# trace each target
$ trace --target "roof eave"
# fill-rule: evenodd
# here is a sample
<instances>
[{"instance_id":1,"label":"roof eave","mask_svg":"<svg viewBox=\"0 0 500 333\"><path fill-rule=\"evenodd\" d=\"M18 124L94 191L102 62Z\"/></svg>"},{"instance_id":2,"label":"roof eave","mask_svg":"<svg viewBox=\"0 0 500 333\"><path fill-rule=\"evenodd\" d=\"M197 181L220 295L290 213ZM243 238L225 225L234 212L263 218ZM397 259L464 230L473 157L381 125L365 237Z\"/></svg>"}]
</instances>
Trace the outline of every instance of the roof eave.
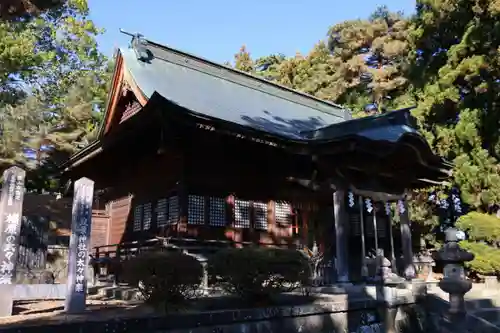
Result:
<instances>
[{"instance_id":1,"label":"roof eave","mask_svg":"<svg viewBox=\"0 0 500 333\"><path fill-rule=\"evenodd\" d=\"M111 103L114 95L115 90L117 89L117 85L119 85L119 81L120 69L123 66L122 61L122 57L120 49L116 47L114 54L115 64L111 81L112 84L110 88L110 92L108 93L104 115L103 120L99 128L98 135L99 138L103 136L105 130L106 124L106 120L109 115Z\"/></svg>"},{"instance_id":2,"label":"roof eave","mask_svg":"<svg viewBox=\"0 0 500 333\"><path fill-rule=\"evenodd\" d=\"M74 154L67 160L61 164L58 168L61 172L66 172L70 169L86 160L91 156L102 151L102 143L100 140L96 140L91 143L79 151Z\"/></svg>"}]
</instances>

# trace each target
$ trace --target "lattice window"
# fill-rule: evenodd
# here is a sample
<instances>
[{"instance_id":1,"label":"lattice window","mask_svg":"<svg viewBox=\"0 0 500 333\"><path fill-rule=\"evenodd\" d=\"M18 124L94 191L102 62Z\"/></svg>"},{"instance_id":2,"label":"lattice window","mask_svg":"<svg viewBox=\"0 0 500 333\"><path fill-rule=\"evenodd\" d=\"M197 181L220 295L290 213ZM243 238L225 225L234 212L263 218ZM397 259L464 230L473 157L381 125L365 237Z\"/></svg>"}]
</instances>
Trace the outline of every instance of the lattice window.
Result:
<instances>
[{"instance_id":1,"label":"lattice window","mask_svg":"<svg viewBox=\"0 0 500 333\"><path fill-rule=\"evenodd\" d=\"M140 231L142 227L142 220L143 206L141 205L137 205L134 210L134 213L133 218L134 216L133 225L133 231Z\"/></svg>"},{"instance_id":2,"label":"lattice window","mask_svg":"<svg viewBox=\"0 0 500 333\"><path fill-rule=\"evenodd\" d=\"M173 224L178 222L179 216L179 201L178 196L173 196L168 199L168 224Z\"/></svg>"},{"instance_id":3,"label":"lattice window","mask_svg":"<svg viewBox=\"0 0 500 333\"><path fill-rule=\"evenodd\" d=\"M143 230L148 230L151 228L152 216L152 205L151 203L147 203L143 205Z\"/></svg>"},{"instance_id":4,"label":"lattice window","mask_svg":"<svg viewBox=\"0 0 500 333\"><path fill-rule=\"evenodd\" d=\"M226 205L225 198L209 197L209 224L212 226L226 226Z\"/></svg>"},{"instance_id":5,"label":"lattice window","mask_svg":"<svg viewBox=\"0 0 500 333\"><path fill-rule=\"evenodd\" d=\"M288 203L281 202L277 202L275 205L275 219L277 224L286 225L290 225L291 223L291 205Z\"/></svg>"},{"instance_id":6,"label":"lattice window","mask_svg":"<svg viewBox=\"0 0 500 333\"><path fill-rule=\"evenodd\" d=\"M158 200L156 208L156 212L157 216L156 215L157 226L159 227L163 227L167 225L168 223L167 218L168 220L168 202L166 198L163 198Z\"/></svg>"},{"instance_id":7,"label":"lattice window","mask_svg":"<svg viewBox=\"0 0 500 333\"><path fill-rule=\"evenodd\" d=\"M195 195L188 195L188 224L204 224L205 216L205 199L203 196Z\"/></svg>"},{"instance_id":8,"label":"lattice window","mask_svg":"<svg viewBox=\"0 0 500 333\"><path fill-rule=\"evenodd\" d=\"M255 229L263 230L267 230L267 203L259 202L254 202L253 206L254 210L255 224Z\"/></svg>"},{"instance_id":9,"label":"lattice window","mask_svg":"<svg viewBox=\"0 0 500 333\"><path fill-rule=\"evenodd\" d=\"M250 205L249 201L245 201L236 199L234 205L234 214L235 212L234 226L237 228L249 228L250 226Z\"/></svg>"}]
</instances>

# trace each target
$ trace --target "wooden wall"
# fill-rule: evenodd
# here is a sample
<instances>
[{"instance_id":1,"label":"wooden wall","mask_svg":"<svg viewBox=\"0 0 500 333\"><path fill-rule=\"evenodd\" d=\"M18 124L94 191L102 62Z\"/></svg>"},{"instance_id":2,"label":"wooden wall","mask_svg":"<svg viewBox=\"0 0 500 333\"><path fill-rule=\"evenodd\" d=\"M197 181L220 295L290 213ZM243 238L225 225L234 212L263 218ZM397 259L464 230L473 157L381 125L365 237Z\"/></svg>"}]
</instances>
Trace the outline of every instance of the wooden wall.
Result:
<instances>
[{"instance_id":1,"label":"wooden wall","mask_svg":"<svg viewBox=\"0 0 500 333\"><path fill-rule=\"evenodd\" d=\"M110 222L110 218L106 211L100 210L93 210L92 218L91 241L91 248L98 246L103 246L109 244L109 232L110 228L109 224Z\"/></svg>"},{"instance_id":2,"label":"wooden wall","mask_svg":"<svg viewBox=\"0 0 500 333\"><path fill-rule=\"evenodd\" d=\"M300 240L306 240L307 222L311 212L323 205L331 205L331 199L288 183L280 170L295 167L294 160L281 149L239 139L218 137L214 134L186 132L184 141L171 141L170 146L159 149L154 144L131 142L112 152L102 153L79 174L96 180L96 190L105 190L98 199L106 204L106 211L109 217L107 233L108 244L147 239L156 236L190 238L210 240L228 240L241 242L293 244ZM243 214L245 222L243 226L237 217ZM286 223L279 223L278 219L283 219ZM326 223L332 224L331 216ZM137 140L142 137L138 132Z\"/></svg>"},{"instance_id":3,"label":"wooden wall","mask_svg":"<svg viewBox=\"0 0 500 333\"><path fill-rule=\"evenodd\" d=\"M256 173L256 169L231 158L213 160L213 156L200 155L194 160L169 151L159 155L146 156L140 160L120 170L121 177L116 180L117 186L101 197L107 204L107 213L109 217L107 244L148 239L156 236L211 240L224 240L238 242L250 242L262 244L294 244L306 236L300 236L305 212L312 210L311 206L315 199L313 195L290 188L284 183L270 182L265 174ZM184 166L189 160L189 168Z\"/></svg>"}]
</instances>

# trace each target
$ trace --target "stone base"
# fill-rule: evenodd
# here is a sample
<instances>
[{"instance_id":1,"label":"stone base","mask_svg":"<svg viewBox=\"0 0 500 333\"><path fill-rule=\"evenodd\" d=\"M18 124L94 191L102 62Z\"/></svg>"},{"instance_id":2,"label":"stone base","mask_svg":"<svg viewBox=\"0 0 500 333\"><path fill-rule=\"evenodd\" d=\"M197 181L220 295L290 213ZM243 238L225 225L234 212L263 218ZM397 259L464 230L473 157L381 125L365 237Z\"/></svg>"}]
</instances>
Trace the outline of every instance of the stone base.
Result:
<instances>
[{"instance_id":1,"label":"stone base","mask_svg":"<svg viewBox=\"0 0 500 333\"><path fill-rule=\"evenodd\" d=\"M80 315L78 321L64 320L47 322L46 318L35 319L26 324L35 327L37 331L48 330L53 333L82 332L89 332L96 331L96 327L102 327L109 332L121 332L125 331L134 333L145 332L209 333L216 331L228 333L253 332L293 333L342 332L393 332L384 327L384 320L392 324L395 316L397 323L405 324L404 314L409 312L403 306L388 310L386 306L369 296L349 298L347 294L342 297L323 295L312 301L294 303L285 295L280 295L281 300L272 306L260 308L247 308L239 309L238 305L240 301L234 298L237 303L231 304L228 299L220 299L220 303L213 299L198 299L193 301L191 310L179 313L173 312L165 316L162 312L149 314L138 315L133 311L124 311L120 309L111 316L102 319L101 323L95 322L100 320L93 311ZM25 326L19 325L10 327L2 326L2 332L9 333L16 333L31 330ZM412 321L402 326L402 332L408 332L418 324ZM410 300L404 306L414 308L418 307ZM401 315L394 315L397 310ZM45 323L51 327L44 327Z\"/></svg>"},{"instance_id":2,"label":"stone base","mask_svg":"<svg viewBox=\"0 0 500 333\"><path fill-rule=\"evenodd\" d=\"M410 280L415 279L417 276L415 268L413 264L406 267L406 269L404 271L404 277L405 279Z\"/></svg>"},{"instance_id":3,"label":"stone base","mask_svg":"<svg viewBox=\"0 0 500 333\"><path fill-rule=\"evenodd\" d=\"M344 282L336 282L335 285L339 287L348 287L353 286L353 283L349 282L350 281L346 281Z\"/></svg>"},{"instance_id":4,"label":"stone base","mask_svg":"<svg viewBox=\"0 0 500 333\"><path fill-rule=\"evenodd\" d=\"M14 285L13 290L13 299L16 300L28 301L29 300L37 300L56 299L58 300L66 298L67 289L66 284L37 284L25 285L19 284L21 285Z\"/></svg>"}]
</instances>

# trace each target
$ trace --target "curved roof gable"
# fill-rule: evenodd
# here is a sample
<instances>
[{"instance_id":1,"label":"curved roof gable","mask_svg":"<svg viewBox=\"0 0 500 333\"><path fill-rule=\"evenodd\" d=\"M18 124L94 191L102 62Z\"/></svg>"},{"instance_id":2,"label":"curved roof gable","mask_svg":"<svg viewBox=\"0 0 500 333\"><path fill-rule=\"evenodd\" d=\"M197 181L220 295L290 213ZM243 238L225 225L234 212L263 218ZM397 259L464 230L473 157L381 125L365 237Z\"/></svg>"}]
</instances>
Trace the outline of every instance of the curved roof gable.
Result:
<instances>
[{"instance_id":1,"label":"curved roof gable","mask_svg":"<svg viewBox=\"0 0 500 333\"><path fill-rule=\"evenodd\" d=\"M139 47L120 50L126 72L147 99L156 92L167 100L201 116L222 120L292 139L303 139L301 132L315 130L350 119L350 112L338 106L252 76L167 47L143 40ZM139 52L148 55L140 57Z\"/></svg>"}]
</instances>

